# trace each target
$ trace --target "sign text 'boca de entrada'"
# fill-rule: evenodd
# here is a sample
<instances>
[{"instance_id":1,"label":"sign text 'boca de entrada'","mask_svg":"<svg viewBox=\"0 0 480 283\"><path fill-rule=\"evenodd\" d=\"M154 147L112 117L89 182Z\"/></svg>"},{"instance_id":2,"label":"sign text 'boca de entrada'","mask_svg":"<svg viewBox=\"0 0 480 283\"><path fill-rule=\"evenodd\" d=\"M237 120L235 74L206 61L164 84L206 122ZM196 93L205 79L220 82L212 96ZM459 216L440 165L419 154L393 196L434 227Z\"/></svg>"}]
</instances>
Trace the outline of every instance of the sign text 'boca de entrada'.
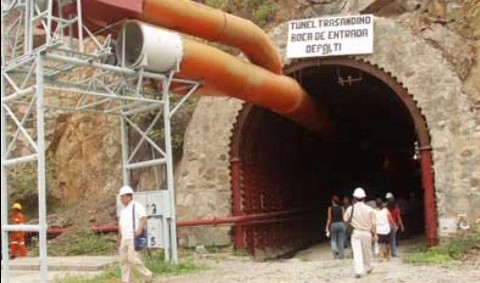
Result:
<instances>
[{"instance_id":1,"label":"sign text 'boca de entrada'","mask_svg":"<svg viewBox=\"0 0 480 283\"><path fill-rule=\"evenodd\" d=\"M289 28L288 33L287 54L287 58L293 58L346 55L361 54L369 54L373 53L373 15L356 15L354 16L344 16L306 19L290 21L288 22Z\"/></svg>"}]
</instances>

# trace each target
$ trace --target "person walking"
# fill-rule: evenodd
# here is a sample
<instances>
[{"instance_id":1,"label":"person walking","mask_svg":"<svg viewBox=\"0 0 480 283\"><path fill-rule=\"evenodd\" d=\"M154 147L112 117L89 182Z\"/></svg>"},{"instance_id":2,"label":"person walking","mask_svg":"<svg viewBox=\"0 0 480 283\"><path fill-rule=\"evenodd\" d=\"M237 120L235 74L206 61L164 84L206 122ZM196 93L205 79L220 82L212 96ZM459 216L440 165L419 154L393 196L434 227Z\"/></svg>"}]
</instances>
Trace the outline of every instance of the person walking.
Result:
<instances>
[{"instance_id":1,"label":"person walking","mask_svg":"<svg viewBox=\"0 0 480 283\"><path fill-rule=\"evenodd\" d=\"M387 195L387 208L389 211L391 215L393 222L392 231L390 235L391 256L396 257L398 256L397 245L397 237L398 231L399 231L403 232L405 229L401 215L401 212L392 195L389 197L391 195Z\"/></svg>"},{"instance_id":2,"label":"person walking","mask_svg":"<svg viewBox=\"0 0 480 283\"><path fill-rule=\"evenodd\" d=\"M330 240L332 252L335 259L343 259L344 257L345 226L343 221L344 209L340 204L340 200L338 196L334 195L331 199L331 206L328 207L327 216L327 221L325 230L327 234L330 234Z\"/></svg>"},{"instance_id":3,"label":"person walking","mask_svg":"<svg viewBox=\"0 0 480 283\"><path fill-rule=\"evenodd\" d=\"M351 205L350 198L348 196L344 196L342 200L342 205L345 212ZM345 235L344 247L346 250L349 246L351 241L351 235L347 233Z\"/></svg>"},{"instance_id":4,"label":"person walking","mask_svg":"<svg viewBox=\"0 0 480 283\"><path fill-rule=\"evenodd\" d=\"M19 257L26 257L27 253L25 243L25 233L22 231L17 231L13 232L10 232L10 255L12 259ZM20 203L14 203L11 208L12 210L11 214L10 223L14 225L18 225L25 224L25 218L22 212L22 207Z\"/></svg>"},{"instance_id":5,"label":"person walking","mask_svg":"<svg viewBox=\"0 0 480 283\"><path fill-rule=\"evenodd\" d=\"M392 231L391 227L393 226L393 220L391 215L387 208L385 207L381 198L377 198L375 201L376 226L378 241L379 250L378 257L380 261L386 260L390 260L391 247L390 246L390 235Z\"/></svg>"},{"instance_id":6,"label":"person walking","mask_svg":"<svg viewBox=\"0 0 480 283\"><path fill-rule=\"evenodd\" d=\"M351 238L351 242L353 253L353 265L356 278L360 278L366 272L367 274L372 272L373 268L371 264L372 258L372 238L376 240L376 216L373 209L365 204L366 194L364 188L359 187L354 190L353 195L355 202L352 206L348 208L344 216L344 221L348 223L351 219L351 224L354 229Z\"/></svg>"},{"instance_id":7,"label":"person walking","mask_svg":"<svg viewBox=\"0 0 480 283\"><path fill-rule=\"evenodd\" d=\"M119 246L120 262L122 282L126 283L130 282L131 274L131 269L133 268L143 276L146 278L146 282L151 282L153 277L152 272L146 268L135 248L134 243L134 237L139 236L142 232L146 225L147 219L147 215L143 205L133 200L133 189L129 186L126 185L121 188L119 194L123 207L120 213L118 242Z\"/></svg>"}]
</instances>

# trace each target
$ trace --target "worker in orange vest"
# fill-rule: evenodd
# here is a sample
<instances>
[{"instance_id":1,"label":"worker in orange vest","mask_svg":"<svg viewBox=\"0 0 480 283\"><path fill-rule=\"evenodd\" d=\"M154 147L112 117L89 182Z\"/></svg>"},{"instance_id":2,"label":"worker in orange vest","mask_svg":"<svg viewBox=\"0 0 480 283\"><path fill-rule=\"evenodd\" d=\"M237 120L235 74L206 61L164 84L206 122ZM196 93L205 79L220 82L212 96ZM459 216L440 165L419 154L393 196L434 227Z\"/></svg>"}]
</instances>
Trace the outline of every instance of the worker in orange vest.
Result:
<instances>
[{"instance_id":1,"label":"worker in orange vest","mask_svg":"<svg viewBox=\"0 0 480 283\"><path fill-rule=\"evenodd\" d=\"M10 232L10 247L11 257L14 258L18 256L24 257L28 255L27 254L25 244L25 236L24 232L18 231L14 232ZM12 207L11 219L10 220L11 224L25 224L25 220L24 216L22 212L22 206L18 203L14 203Z\"/></svg>"}]
</instances>

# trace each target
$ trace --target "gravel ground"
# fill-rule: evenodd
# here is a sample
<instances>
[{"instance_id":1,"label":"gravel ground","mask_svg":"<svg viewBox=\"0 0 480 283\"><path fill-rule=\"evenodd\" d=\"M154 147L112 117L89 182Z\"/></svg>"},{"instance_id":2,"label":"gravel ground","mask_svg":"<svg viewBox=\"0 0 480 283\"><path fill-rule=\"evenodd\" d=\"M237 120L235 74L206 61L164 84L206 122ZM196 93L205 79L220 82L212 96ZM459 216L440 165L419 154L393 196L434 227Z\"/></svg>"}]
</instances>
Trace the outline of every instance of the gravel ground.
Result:
<instances>
[{"instance_id":1,"label":"gravel ground","mask_svg":"<svg viewBox=\"0 0 480 283\"><path fill-rule=\"evenodd\" d=\"M476 261L450 266L432 266L404 264L401 260L402 252L399 258L395 258L388 262L380 262L374 261L374 272L359 279L353 277L352 259L336 260L331 260L329 248L326 244L311 247L307 250L299 252L295 257L288 259L263 262L256 262L248 257L237 257L227 254L209 254L197 257L196 261L209 266L208 270L193 274L157 279L156 283L165 282L173 283L182 282L239 282L243 283L272 282L352 282L386 283L404 282L427 283L445 283L449 282L460 283L469 283L480 282L480 262Z\"/></svg>"}]
</instances>

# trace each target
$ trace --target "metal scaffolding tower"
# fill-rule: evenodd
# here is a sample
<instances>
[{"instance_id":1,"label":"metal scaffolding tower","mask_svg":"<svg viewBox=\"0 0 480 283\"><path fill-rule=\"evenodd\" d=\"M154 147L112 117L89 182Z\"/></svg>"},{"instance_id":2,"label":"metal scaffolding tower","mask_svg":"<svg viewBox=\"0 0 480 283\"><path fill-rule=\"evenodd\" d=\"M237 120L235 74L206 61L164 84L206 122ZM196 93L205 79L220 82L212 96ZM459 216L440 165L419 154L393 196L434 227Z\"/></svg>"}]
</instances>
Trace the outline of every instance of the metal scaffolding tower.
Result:
<instances>
[{"instance_id":1,"label":"metal scaffolding tower","mask_svg":"<svg viewBox=\"0 0 480 283\"><path fill-rule=\"evenodd\" d=\"M175 201L170 120L179 107L199 88L199 82L175 78L175 71L164 74L152 73L142 68L132 69L107 63L112 61L112 34L108 32L112 26L90 31L82 22L82 1L78 0L2 0L1 23L1 193L2 282L9 282L10 274L9 247L9 231L30 231L39 233L40 277L42 282L47 282L47 232L45 132L46 114L49 110L87 113L119 116L122 140L123 184L129 184L129 171L141 168L163 168L166 176L166 187L156 189L167 189L171 209L166 217L169 224L168 242L165 254L168 261L177 262L177 246ZM9 192L8 171L11 167L29 162L36 165L38 192L38 209L39 223L35 225L12 225L8 224ZM189 92L175 105L170 105L171 83ZM149 135L163 118L164 139L158 143ZM136 122L136 116L149 112L154 118L146 128ZM136 158L140 148L147 144L154 152L149 160ZM133 148L129 147L128 131L137 132L141 138ZM76 12L65 15L62 8L66 5L74 5ZM161 85L160 93L154 90Z\"/></svg>"}]
</instances>

